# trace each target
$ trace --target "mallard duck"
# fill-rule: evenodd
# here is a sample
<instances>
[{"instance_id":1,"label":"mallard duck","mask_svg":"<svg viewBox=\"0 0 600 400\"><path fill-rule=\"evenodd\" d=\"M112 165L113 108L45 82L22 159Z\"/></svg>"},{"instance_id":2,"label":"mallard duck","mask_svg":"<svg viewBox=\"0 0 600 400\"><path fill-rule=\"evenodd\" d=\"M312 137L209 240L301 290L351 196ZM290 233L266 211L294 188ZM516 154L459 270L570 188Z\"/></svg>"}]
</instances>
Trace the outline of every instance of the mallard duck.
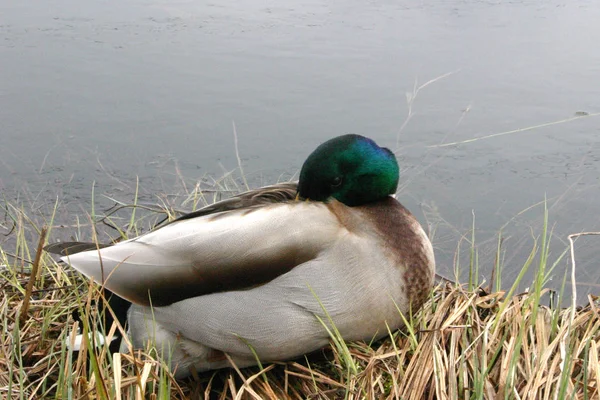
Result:
<instances>
[{"instance_id":1,"label":"mallard duck","mask_svg":"<svg viewBox=\"0 0 600 400\"><path fill-rule=\"evenodd\" d=\"M433 284L435 264L432 244L414 216L394 198L399 178L399 168L393 152L362 136L351 134L334 138L318 146L302 166L298 183L281 184L250 191L183 216L147 234L109 246L71 254L91 247L84 244L62 245L63 261L133 304L127 313L128 333L134 346L142 348L149 342L167 352L177 377L184 377L194 369L202 371L231 366L226 352L238 367L257 365L257 358L262 362L292 359L326 346L331 338L324 326L333 322L345 340L373 340L388 334L388 330L403 327L403 315L417 310L427 298Z\"/></svg>"}]
</instances>

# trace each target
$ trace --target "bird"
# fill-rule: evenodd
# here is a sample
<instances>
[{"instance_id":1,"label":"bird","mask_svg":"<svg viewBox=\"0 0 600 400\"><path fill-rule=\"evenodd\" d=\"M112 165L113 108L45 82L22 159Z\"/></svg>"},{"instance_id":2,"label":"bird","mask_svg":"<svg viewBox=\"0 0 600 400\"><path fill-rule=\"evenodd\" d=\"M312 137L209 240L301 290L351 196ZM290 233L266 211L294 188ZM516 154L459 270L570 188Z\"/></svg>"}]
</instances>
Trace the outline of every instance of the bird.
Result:
<instances>
[{"instance_id":1,"label":"bird","mask_svg":"<svg viewBox=\"0 0 600 400\"><path fill-rule=\"evenodd\" d=\"M127 334L135 349L150 345L162 350L177 378L183 378L193 373L235 366L242 368L263 363L289 360L328 346L332 326L345 341L378 339L404 326L405 316L420 309L433 288L435 260L431 241L418 221L395 197L399 179L399 167L394 152L361 135L347 134L324 141L311 153L301 167L298 182L281 183L249 191L184 215L135 238L110 245L71 242L49 245L46 250L63 255L60 259L116 295L126 307Z\"/></svg>"}]
</instances>

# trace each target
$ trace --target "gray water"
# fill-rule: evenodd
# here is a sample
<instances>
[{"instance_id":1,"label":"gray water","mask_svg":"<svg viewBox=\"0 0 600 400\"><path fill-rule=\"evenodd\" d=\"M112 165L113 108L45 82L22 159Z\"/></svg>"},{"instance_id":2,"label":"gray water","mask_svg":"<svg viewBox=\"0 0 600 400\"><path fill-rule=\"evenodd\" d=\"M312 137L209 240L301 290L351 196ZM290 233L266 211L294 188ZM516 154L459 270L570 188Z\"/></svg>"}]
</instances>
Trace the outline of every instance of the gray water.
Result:
<instances>
[{"instance_id":1,"label":"gray water","mask_svg":"<svg viewBox=\"0 0 600 400\"><path fill-rule=\"evenodd\" d=\"M502 229L504 240L504 284L510 284L532 248L532 235L540 235L543 218L543 202L546 198L553 235L552 260L566 248L566 235L582 231L600 231L600 119L592 115L600 111L600 3L593 1L524 0L504 1L413 1L299 0L215 2L106 1L86 2L67 0L17 2L0 0L0 191L10 201L21 201L38 211L50 210L57 199L71 211L60 216L68 223L90 210L93 183L96 202L112 204L104 195L131 203L138 176L143 200L156 203L155 193L182 193L204 176L219 176L238 167L232 125L235 121L242 166L251 186L292 178L310 151L327 138L350 132L364 134L395 150L402 167L400 198L432 232L440 272L450 276L458 243L463 235L469 236L474 217L481 272L488 277L494 260L498 232ZM577 243L579 295L598 291L600 280L598 237L587 237ZM492 137L485 136L567 119L579 113L593 114L576 120ZM558 284L569 265L566 259L557 265L553 286ZM437 79L419 91L409 110L407 93L433 79ZM443 147L438 145L474 139L479 140Z\"/></svg>"}]
</instances>

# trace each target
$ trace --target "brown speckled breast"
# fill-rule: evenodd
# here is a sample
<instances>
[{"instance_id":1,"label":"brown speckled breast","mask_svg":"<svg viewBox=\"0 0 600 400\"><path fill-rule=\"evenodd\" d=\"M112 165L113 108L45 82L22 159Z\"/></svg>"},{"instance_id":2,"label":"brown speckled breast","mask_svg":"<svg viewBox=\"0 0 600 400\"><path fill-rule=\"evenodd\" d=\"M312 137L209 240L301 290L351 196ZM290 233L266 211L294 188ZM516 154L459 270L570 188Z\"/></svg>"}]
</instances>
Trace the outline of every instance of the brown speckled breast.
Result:
<instances>
[{"instance_id":1,"label":"brown speckled breast","mask_svg":"<svg viewBox=\"0 0 600 400\"><path fill-rule=\"evenodd\" d=\"M435 261L430 241L414 216L394 198L389 197L384 200L353 208L363 214L363 218L371 222L375 230L380 236L384 251L388 252L388 257L396 259L398 267L403 269L403 276L405 283L405 289L413 311L418 310L427 299L433 284L435 269Z\"/></svg>"}]
</instances>

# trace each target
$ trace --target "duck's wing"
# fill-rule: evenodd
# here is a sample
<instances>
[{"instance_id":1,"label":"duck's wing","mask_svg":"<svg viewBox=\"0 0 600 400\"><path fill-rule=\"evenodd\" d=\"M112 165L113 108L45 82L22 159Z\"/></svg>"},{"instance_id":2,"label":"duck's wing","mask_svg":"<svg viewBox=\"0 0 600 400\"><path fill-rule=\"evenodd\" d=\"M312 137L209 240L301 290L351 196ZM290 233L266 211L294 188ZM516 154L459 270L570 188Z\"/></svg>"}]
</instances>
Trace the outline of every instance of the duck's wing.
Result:
<instances>
[{"instance_id":1,"label":"duck's wing","mask_svg":"<svg viewBox=\"0 0 600 400\"><path fill-rule=\"evenodd\" d=\"M103 248L112 246L112 244L105 244L90 242L84 242L70 241L68 242L58 242L50 244L44 247L45 251L50 253L59 255L64 256L71 254L75 254L80 252Z\"/></svg>"},{"instance_id":2,"label":"duck's wing","mask_svg":"<svg viewBox=\"0 0 600 400\"><path fill-rule=\"evenodd\" d=\"M172 222L208 215L214 213L261 206L269 204L278 203L294 200L297 194L297 182L286 182L247 191L227 199L219 201L204 207L198 210L179 217Z\"/></svg>"},{"instance_id":3,"label":"duck's wing","mask_svg":"<svg viewBox=\"0 0 600 400\"><path fill-rule=\"evenodd\" d=\"M269 204L286 202L295 199L297 191L297 182L286 182L259 188L242 193L227 199L222 200L206 206L198 210L183 215L172 221L160 225L155 229L159 229L165 226L181 220L191 219L216 213L241 209L259 207ZM73 255L80 252L99 249L109 247L115 244L106 244L91 242L84 242L71 241L67 242L59 242L50 244L44 247L45 251L62 256Z\"/></svg>"},{"instance_id":4,"label":"duck's wing","mask_svg":"<svg viewBox=\"0 0 600 400\"><path fill-rule=\"evenodd\" d=\"M292 201L238 209L181 219L140 237L102 249L83 252L61 258L66 262L120 296L137 304L165 305L188 298L217 292L246 289L265 283L301 264L318 257L332 247L346 231L327 203Z\"/></svg>"}]
</instances>

